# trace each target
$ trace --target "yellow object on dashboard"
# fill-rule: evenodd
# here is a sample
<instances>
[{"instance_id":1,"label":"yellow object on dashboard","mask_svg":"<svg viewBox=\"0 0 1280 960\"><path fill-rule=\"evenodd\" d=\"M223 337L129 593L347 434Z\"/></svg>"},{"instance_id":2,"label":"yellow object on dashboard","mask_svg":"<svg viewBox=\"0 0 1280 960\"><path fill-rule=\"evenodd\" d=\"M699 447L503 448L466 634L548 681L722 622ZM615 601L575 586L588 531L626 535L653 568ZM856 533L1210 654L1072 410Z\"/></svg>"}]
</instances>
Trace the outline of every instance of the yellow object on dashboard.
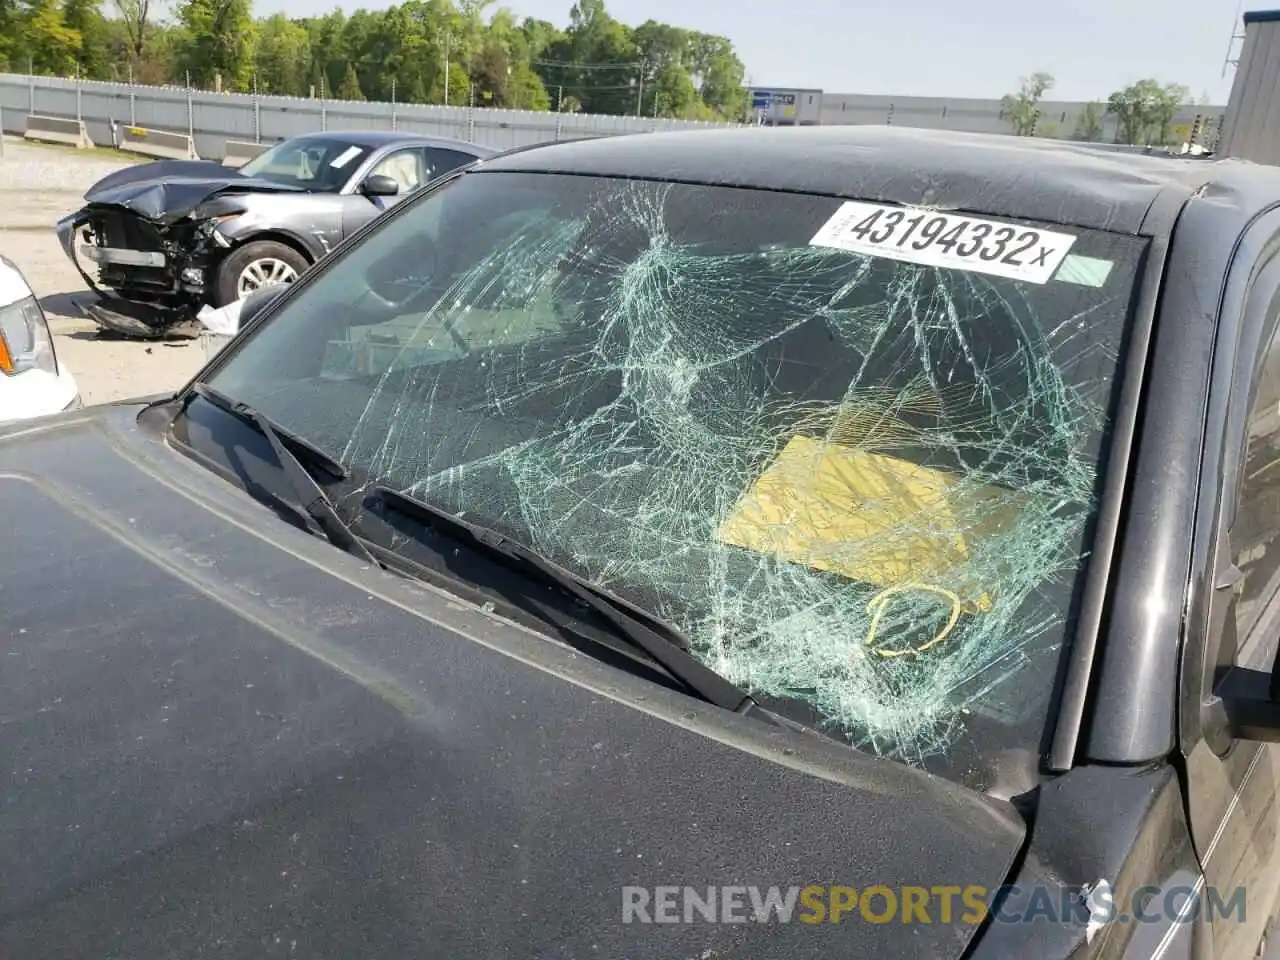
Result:
<instances>
[{"instance_id":1,"label":"yellow object on dashboard","mask_svg":"<svg viewBox=\"0 0 1280 960\"><path fill-rule=\"evenodd\" d=\"M1018 515L1015 493L995 487L975 488L953 475L907 461L809 437L795 436L743 497L717 533L723 542L882 587L912 582L953 583L955 571L969 562L972 543L1003 528ZM990 610L994 584L971 584L956 588L969 610Z\"/></svg>"}]
</instances>

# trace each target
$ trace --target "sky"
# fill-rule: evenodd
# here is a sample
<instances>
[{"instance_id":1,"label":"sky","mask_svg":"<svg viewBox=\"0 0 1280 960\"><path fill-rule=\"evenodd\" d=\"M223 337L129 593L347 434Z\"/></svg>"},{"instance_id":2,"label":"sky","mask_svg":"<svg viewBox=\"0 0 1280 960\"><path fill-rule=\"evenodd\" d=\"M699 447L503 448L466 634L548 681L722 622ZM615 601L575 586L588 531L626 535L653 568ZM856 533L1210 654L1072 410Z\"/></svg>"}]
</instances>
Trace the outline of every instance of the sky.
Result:
<instances>
[{"instance_id":1,"label":"sky","mask_svg":"<svg viewBox=\"0 0 1280 960\"><path fill-rule=\"evenodd\" d=\"M759 0L605 0L612 16L635 26L649 18L730 38L747 69L749 85L819 88L827 92L911 96L998 97L1016 88L1020 77L1044 70L1057 80L1048 100L1102 100L1111 92L1144 77L1185 85L1195 99L1207 95L1213 104L1226 104L1233 72L1223 62L1239 54L1240 10L1280 8L1280 0L1095 0L962 0L788 0L779 4ZM573 0L497 0L519 16L532 16L566 26ZM256 0L257 14L315 15L334 9L335 0ZM350 12L360 6L375 9L389 6L388 0L346 1L335 4Z\"/></svg>"}]
</instances>

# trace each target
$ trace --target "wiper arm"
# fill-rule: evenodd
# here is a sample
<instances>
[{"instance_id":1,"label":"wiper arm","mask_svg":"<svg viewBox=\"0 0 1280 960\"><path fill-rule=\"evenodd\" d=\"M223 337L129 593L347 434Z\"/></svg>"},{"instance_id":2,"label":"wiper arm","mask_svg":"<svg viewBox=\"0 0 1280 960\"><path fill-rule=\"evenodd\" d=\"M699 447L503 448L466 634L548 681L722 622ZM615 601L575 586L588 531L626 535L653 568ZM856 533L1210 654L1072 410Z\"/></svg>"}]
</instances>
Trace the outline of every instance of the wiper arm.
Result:
<instances>
[{"instance_id":1,"label":"wiper arm","mask_svg":"<svg viewBox=\"0 0 1280 960\"><path fill-rule=\"evenodd\" d=\"M228 397L202 383L195 383L191 390L224 411L256 428L268 440L301 508L333 545L375 566L382 566L339 516L325 491L305 467L301 459L288 448L282 439L283 431L253 407ZM303 450L311 460L339 478L346 475L346 469L322 451L298 437L287 435L290 443Z\"/></svg>"},{"instance_id":2,"label":"wiper arm","mask_svg":"<svg viewBox=\"0 0 1280 960\"><path fill-rule=\"evenodd\" d=\"M300 451L302 458L323 470L336 480L348 479L349 471L344 465L310 442L269 421L270 426L276 436L295 451ZM192 392L209 401L224 411L260 429L265 417L247 405L233 399L202 382L197 382L192 387Z\"/></svg>"},{"instance_id":3,"label":"wiper arm","mask_svg":"<svg viewBox=\"0 0 1280 960\"><path fill-rule=\"evenodd\" d=\"M644 652L701 699L738 714L753 713L773 721L773 715L759 706L750 695L696 659L675 640L664 637L639 617L618 607L602 591L529 548L508 539L494 530L465 521L438 507L391 487L374 483L370 491L389 508L425 522L453 538L469 543L481 551L507 561L527 573L533 573L568 593L608 621L620 637Z\"/></svg>"}]
</instances>

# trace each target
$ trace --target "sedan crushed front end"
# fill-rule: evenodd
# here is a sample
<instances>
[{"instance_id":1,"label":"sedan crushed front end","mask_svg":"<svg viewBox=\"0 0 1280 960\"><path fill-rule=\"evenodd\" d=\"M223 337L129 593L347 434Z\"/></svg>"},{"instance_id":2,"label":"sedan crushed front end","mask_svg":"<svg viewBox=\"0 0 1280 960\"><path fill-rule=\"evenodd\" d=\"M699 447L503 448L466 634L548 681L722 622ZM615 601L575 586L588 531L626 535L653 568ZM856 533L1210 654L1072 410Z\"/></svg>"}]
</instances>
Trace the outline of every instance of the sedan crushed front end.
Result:
<instances>
[{"instance_id":1,"label":"sedan crushed front end","mask_svg":"<svg viewBox=\"0 0 1280 960\"><path fill-rule=\"evenodd\" d=\"M192 322L201 305L220 299L214 283L219 264L257 220L251 209L255 193L297 193L296 188L264 181L252 181L215 163L163 160L104 178L86 194L87 205L60 220L54 228L64 251L102 302L85 307L89 315L103 325L138 336L160 335L185 322Z\"/></svg>"}]
</instances>

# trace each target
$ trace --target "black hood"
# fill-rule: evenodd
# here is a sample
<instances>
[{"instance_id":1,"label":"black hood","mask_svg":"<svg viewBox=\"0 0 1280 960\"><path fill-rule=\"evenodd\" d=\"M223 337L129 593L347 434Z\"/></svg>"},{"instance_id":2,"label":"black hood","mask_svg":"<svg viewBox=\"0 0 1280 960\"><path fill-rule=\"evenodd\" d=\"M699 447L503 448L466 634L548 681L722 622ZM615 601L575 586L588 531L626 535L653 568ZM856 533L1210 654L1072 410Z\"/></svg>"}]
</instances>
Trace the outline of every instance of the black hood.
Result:
<instances>
[{"instance_id":1,"label":"black hood","mask_svg":"<svg viewBox=\"0 0 1280 960\"><path fill-rule=\"evenodd\" d=\"M959 958L976 928L960 923L868 923L854 913L839 924L623 924L623 887L760 885L999 886L1023 844L1023 824L1009 807L940 780L818 738L771 728L646 684L434 589L394 577L299 532L138 425L135 409L121 405L0 431L0 612L7 636L0 679L0 765L8 776L0 828L0 955L28 960L121 957L487 958Z\"/></svg>"},{"instance_id":2,"label":"black hood","mask_svg":"<svg viewBox=\"0 0 1280 960\"><path fill-rule=\"evenodd\" d=\"M122 169L106 176L93 185L83 197L89 204L124 207L150 220L170 222L184 217L201 204L218 194L229 192L306 192L298 187L245 176L233 169L211 161L159 160Z\"/></svg>"}]
</instances>

